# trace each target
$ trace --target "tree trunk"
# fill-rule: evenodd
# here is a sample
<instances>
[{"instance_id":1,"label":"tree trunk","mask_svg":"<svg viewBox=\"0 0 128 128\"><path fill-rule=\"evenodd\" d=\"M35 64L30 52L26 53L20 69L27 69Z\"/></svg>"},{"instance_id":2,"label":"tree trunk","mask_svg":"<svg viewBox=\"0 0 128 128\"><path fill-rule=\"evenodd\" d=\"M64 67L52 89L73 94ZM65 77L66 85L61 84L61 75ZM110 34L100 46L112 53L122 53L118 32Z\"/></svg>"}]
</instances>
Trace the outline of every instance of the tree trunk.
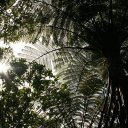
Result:
<instances>
[{"instance_id":1,"label":"tree trunk","mask_svg":"<svg viewBox=\"0 0 128 128\"><path fill-rule=\"evenodd\" d=\"M118 119L119 117L120 123L120 127L123 128L127 128L128 124L128 80L123 69L121 61L120 56L119 54L115 54L114 56L111 56L110 60L109 73L109 77L111 85L110 85L112 89L112 95L111 93L112 99L111 98L113 105L111 105L110 111L112 111L112 109L118 108L117 117ZM111 127L112 125L111 121L112 121L111 119L110 121ZM112 116L113 118L113 115Z\"/></svg>"}]
</instances>

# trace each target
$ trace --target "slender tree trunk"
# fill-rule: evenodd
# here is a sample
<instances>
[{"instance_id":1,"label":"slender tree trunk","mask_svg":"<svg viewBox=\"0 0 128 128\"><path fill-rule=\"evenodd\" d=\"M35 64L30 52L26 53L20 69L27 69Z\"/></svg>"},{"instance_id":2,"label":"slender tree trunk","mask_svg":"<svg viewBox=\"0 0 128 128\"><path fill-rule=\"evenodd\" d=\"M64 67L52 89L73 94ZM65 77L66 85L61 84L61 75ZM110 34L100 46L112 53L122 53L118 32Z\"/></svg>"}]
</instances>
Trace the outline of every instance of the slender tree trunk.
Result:
<instances>
[{"instance_id":1,"label":"slender tree trunk","mask_svg":"<svg viewBox=\"0 0 128 128\"><path fill-rule=\"evenodd\" d=\"M123 128L127 128L128 124L128 78L126 76L124 71L123 70L122 64L121 63L120 56L119 54L117 55L113 55L115 56L111 58L110 63L109 71L110 75L109 78L110 76L110 81L112 81L111 84L112 91L115 93L113 99L113 105L115 107L120 109L118 110L120 114L120 118L124 118L122 119L124 120L121 127ZM121 103L119 100L120 98L122 101ZM111 125L112 127L112 123L110 123ZM119 94L118 92L119 90Z\"/></svg>"}]
</instances>

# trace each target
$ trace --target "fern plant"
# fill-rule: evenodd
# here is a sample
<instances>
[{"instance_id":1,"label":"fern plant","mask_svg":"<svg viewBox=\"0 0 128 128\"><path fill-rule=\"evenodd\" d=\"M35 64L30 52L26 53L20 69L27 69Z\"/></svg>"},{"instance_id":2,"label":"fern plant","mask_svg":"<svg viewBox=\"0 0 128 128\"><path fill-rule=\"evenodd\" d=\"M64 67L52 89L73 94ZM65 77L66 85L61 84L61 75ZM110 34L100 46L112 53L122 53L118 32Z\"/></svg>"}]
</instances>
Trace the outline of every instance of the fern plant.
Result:
<instances>
[{"instance_id":1,"label":"fern plant","mask_svg":"<svg viewBox=\"0 0 128 128\"><path fill-rule=\"evenodd\" d=\"M37 44L33 44L33 47L29 46L28 46L23 49L23 53L18 54L21 55L19 56L26 58L30 63L34 61L36 61L41 64L46 64L48 69L49 67L50 69L49 62L52 61L53 65L51 65L51 69L54 65L54 70L56 71L56 75L59 77L59 81L68 85L69 95L71 101L64 104L59 108L59 112L64 112L64 116L63 113L61 114L63 120L60 122L66 127L81 127L81 128L89 126L89 127L93 127L98 125L99 116L102 108L103 106L103 101L105 98L104 90L107 88L107 81L105 84L105 79L107 79L107 73L105 77L104 67L105 68L104 62L105 64L105 59L99 57L100 59L99 58L98 60L98 56L91 52L87 54L82 48L79 52L78 49L72 49L72 47L67 47L63 48L59 47L50 47L50 45L46 46L39 43ZM102 61L102 63L98 63ZM65 119L66 117L66 121L65 123Z\"/></svg>"},{"instance_id":2,"label":"fern plant","mask_svg":"<svg viewBox=\"0 0 128 128\"><path fill-rule=\"evenodd\" d=\"M65 80L69 81L69 85L71 86L75 84L75 88L82 86L88 83L87 81L89 76L90 72L104 83L103 86L107 85L108 90L106 91L104 103L101 114L99 122L97 128L106 127L119 127L124 128L128 126L128 98L127 94L128 90L127 84L128 84L127 74L128 70L127 65L128 61L127 50L128 43L127 42L128 32L127 28L128 24L128 12L127 14L128 6L128 2L125 0L83 0L52 0L47 2L43 0L42 1L38 0L24 1L19 0L19 1L15 6L10 8L12 11L8 18L8 10L1 14L5 16L0 19L5 22L2 26L3 31L0 35L2 37L8 42L10 40L15 41L21 37L25 39L29 39L32 43L41 40L41 42L52 45L52 47L54 43L55 48L44 53L41 56L47 55L53 52L56 53L55 62L57 62L56 67L64 68L61 73L64 77L66 76ZM10 24L10 19L12 20L13 24Z\"/></svg>"}]
</instances>

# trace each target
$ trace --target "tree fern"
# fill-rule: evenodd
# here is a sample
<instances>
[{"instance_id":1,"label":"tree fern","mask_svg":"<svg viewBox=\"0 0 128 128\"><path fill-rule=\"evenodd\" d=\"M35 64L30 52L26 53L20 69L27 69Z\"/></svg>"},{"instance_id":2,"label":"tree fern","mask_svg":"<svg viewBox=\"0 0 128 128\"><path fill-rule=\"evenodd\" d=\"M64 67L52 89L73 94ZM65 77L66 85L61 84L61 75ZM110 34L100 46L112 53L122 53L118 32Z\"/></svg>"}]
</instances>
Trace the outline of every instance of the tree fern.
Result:
<instances>
[{"instance_id":1,"label":"tree fern","mask_svg":"<svg viewBox=\"0 0 128 128\"><path fill-rule=\"evenodd\" d=\"M128 22L128 12L127 14L128 6L128 2L125 0L96 0L98 1L90 0L63 0L59 1L52 0L48 2L36 0L32 1L19 1L17 5L12 8L12 15L9 14L9 18L6 11L1 14L5 17L1 19L6 23L1 25L3 31L0 36L5 38L6 42L15 40L20 38L19 35L23 37L30 34L29 38L31 42L35 42L41 39L52 40L52 43L57 45L57 49L53 49L46 52L41 55L42 57L51 53L54 51L59 58L58 61L55 55L55 59L57 63L56 67L64 67L61 65L64 65L65 70L60 74L67 75L65 79L71 83L76 83L76 85L85 84L87 79L83 76L86 75L91 71L94 76L96 75L98 79L102 80L103 83L107 83L108 87L108 94L106 94L106 99L102 110L101 117L99 121L98 128L105 127L114 127L119 122L121 128L127 127L128 123L128 98L127 93L128 91L127 82L128 84L127 75L128 70L127 65L128 58L127 57L127 40L128 34L127 30ZM13 26L10 24L10 17L14 17L19 20L13 21ZM77 64L80 70L79 71L74 68ZM27 19L24 15L31 16ZM50 41L46 42L47 45L51 43ZM76 127L73 120L73 127ZM94 59L96 62L91 63ZM13 8L17 12L13 12ZM86 64L87 67L83 66ZM85 63L87 62L88 59L88 64ZM67 71L68 67L70 69ZM125 111L123 116L123 111ZM22 10L22 13L19 12ZM77 72L75 75L75 71ZM66 73L70 73L69 75Z\"/></svg>"}]
</instances>

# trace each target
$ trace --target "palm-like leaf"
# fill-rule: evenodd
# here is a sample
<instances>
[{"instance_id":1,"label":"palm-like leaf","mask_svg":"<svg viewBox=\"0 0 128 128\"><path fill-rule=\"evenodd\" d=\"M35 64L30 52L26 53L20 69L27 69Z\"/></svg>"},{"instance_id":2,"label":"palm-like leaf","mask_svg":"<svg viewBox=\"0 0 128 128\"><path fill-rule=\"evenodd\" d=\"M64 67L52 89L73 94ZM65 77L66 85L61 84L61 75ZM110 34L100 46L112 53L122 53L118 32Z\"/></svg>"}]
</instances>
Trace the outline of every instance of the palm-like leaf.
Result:
<instances>
[{"instance_id":1,"label":"palm-like leaf","mask_svg":"<svg viewBox=\"0 0 128 128\"><path fill-rule=\"evenodd\" d=\"M94 122L96 126L98 123L98 114L100 113L103 103L101 103L104 98L103 90L106 88L105 82L104 84L101 79L103 78L102 76L103 72L99 73L98 69L102 70L104 66L104 59L100 58L99 60L93 55L95 54L91 52L87 53L87 52L83 50L86 48L82 48L66 47L62 48L56 47L50 47L49 45L46 47L40 43L36 44L33 44L33 48L31 47L25 47L25 49L23 49L23 53L19 54L21 57L25 57L30 62L35 61L35 60L39 63L46 64L49 69L53 65L49 66L49 61L52 61L56 72L60 79L61 80L67 84L68 84L70 92L71 100L73 101L68 102L63 106L54 107L55 111L57 107L60 111L56 113L62 112L61 116L64 121L60 121L63 122L65 126L68 125L68 127L85 127L93 124ZM103 64L98 65L102 60ZM46 57L48 59L50 59L46 61ZM95 58L95 63L93 62L94 60ZM95 111L92 109L95 108ZM64 119L67 118L66 120ZM93 120L92 122L90 121Z\"/></svg>"},{"instance_id":2,"label":"palm-like leaf","mask_svg":"<svg viewBox=\"0 0 128 128\"><path fill-rule=\"evenodd\" d=\"M102 127L102 121L105 120L104 127L112 127L114 124L114 120L118 119L120 123L119 124L122 128L128 125L128 98L127 94L128 90L127 84L128 82L127 77L128 67L127 69L128 58L127 54L128 20L128 16L127 12L128 8L128 2L125 0L96 0L98 1L90 0L63 0L59 1L51 0L50 3L43 1L36 0L34 1L20 1L18 9L15 11L17 12L24 7L23 14L30 15L31 13L31 18L27 19L21 15L19 20L22 21L18 30L11 26L6 29L6 24L4 29L9 31L4 31L0 36L5 38L9 40L14 39L14 35L20 35L14 32L19 31L23 35L27 34L32 35L31 41L34 42L40 39L40 38L48 40L46 39L54 38L52 43L57 45L57 49L47 52L42 55L45 55L54 51L58 57L58 61L55 55L55 61L60 62L55 66L58 67L64 65L63 75L69 73L66 79L70 81L71 85L73 84L72 81L78 85L86 83L87 79L85 79L84 75L88 76L88 72L92 71L92 75L99 76L96 78L103 81L107 79L102 79L101 74L105 74L104 71L98 74L98 70L105 69L105 71L109 71L108 76L110 82L103 82L108 84L110 88L109 94L106 97L106 99L101 117L98 128ZM91 62L93 58L93 52L97 55L96 59L102 65L100 69L97 64L94 66L95 63L89 63L93 66L85 67L87 61ZM122 115L122 111L125 111L125 116ZM14 24L16 25L19 23L15 20ZM79 66L80 71L74 67ZM8 24L8 19L5 15L5 18ZM105 61L107 62L106 66L103 66ZM38 3L38 8L34 7ZM86 52L86 50L92 51L92 52ZM105 59L97 59L100 58L107 58ZM20 20L23 18L25 20ZM34 21L32 23L29 21ZM66 64L63 62L67 62ZM22 24L25 23L25 25Z\"/></svg>"}]
</instances>

